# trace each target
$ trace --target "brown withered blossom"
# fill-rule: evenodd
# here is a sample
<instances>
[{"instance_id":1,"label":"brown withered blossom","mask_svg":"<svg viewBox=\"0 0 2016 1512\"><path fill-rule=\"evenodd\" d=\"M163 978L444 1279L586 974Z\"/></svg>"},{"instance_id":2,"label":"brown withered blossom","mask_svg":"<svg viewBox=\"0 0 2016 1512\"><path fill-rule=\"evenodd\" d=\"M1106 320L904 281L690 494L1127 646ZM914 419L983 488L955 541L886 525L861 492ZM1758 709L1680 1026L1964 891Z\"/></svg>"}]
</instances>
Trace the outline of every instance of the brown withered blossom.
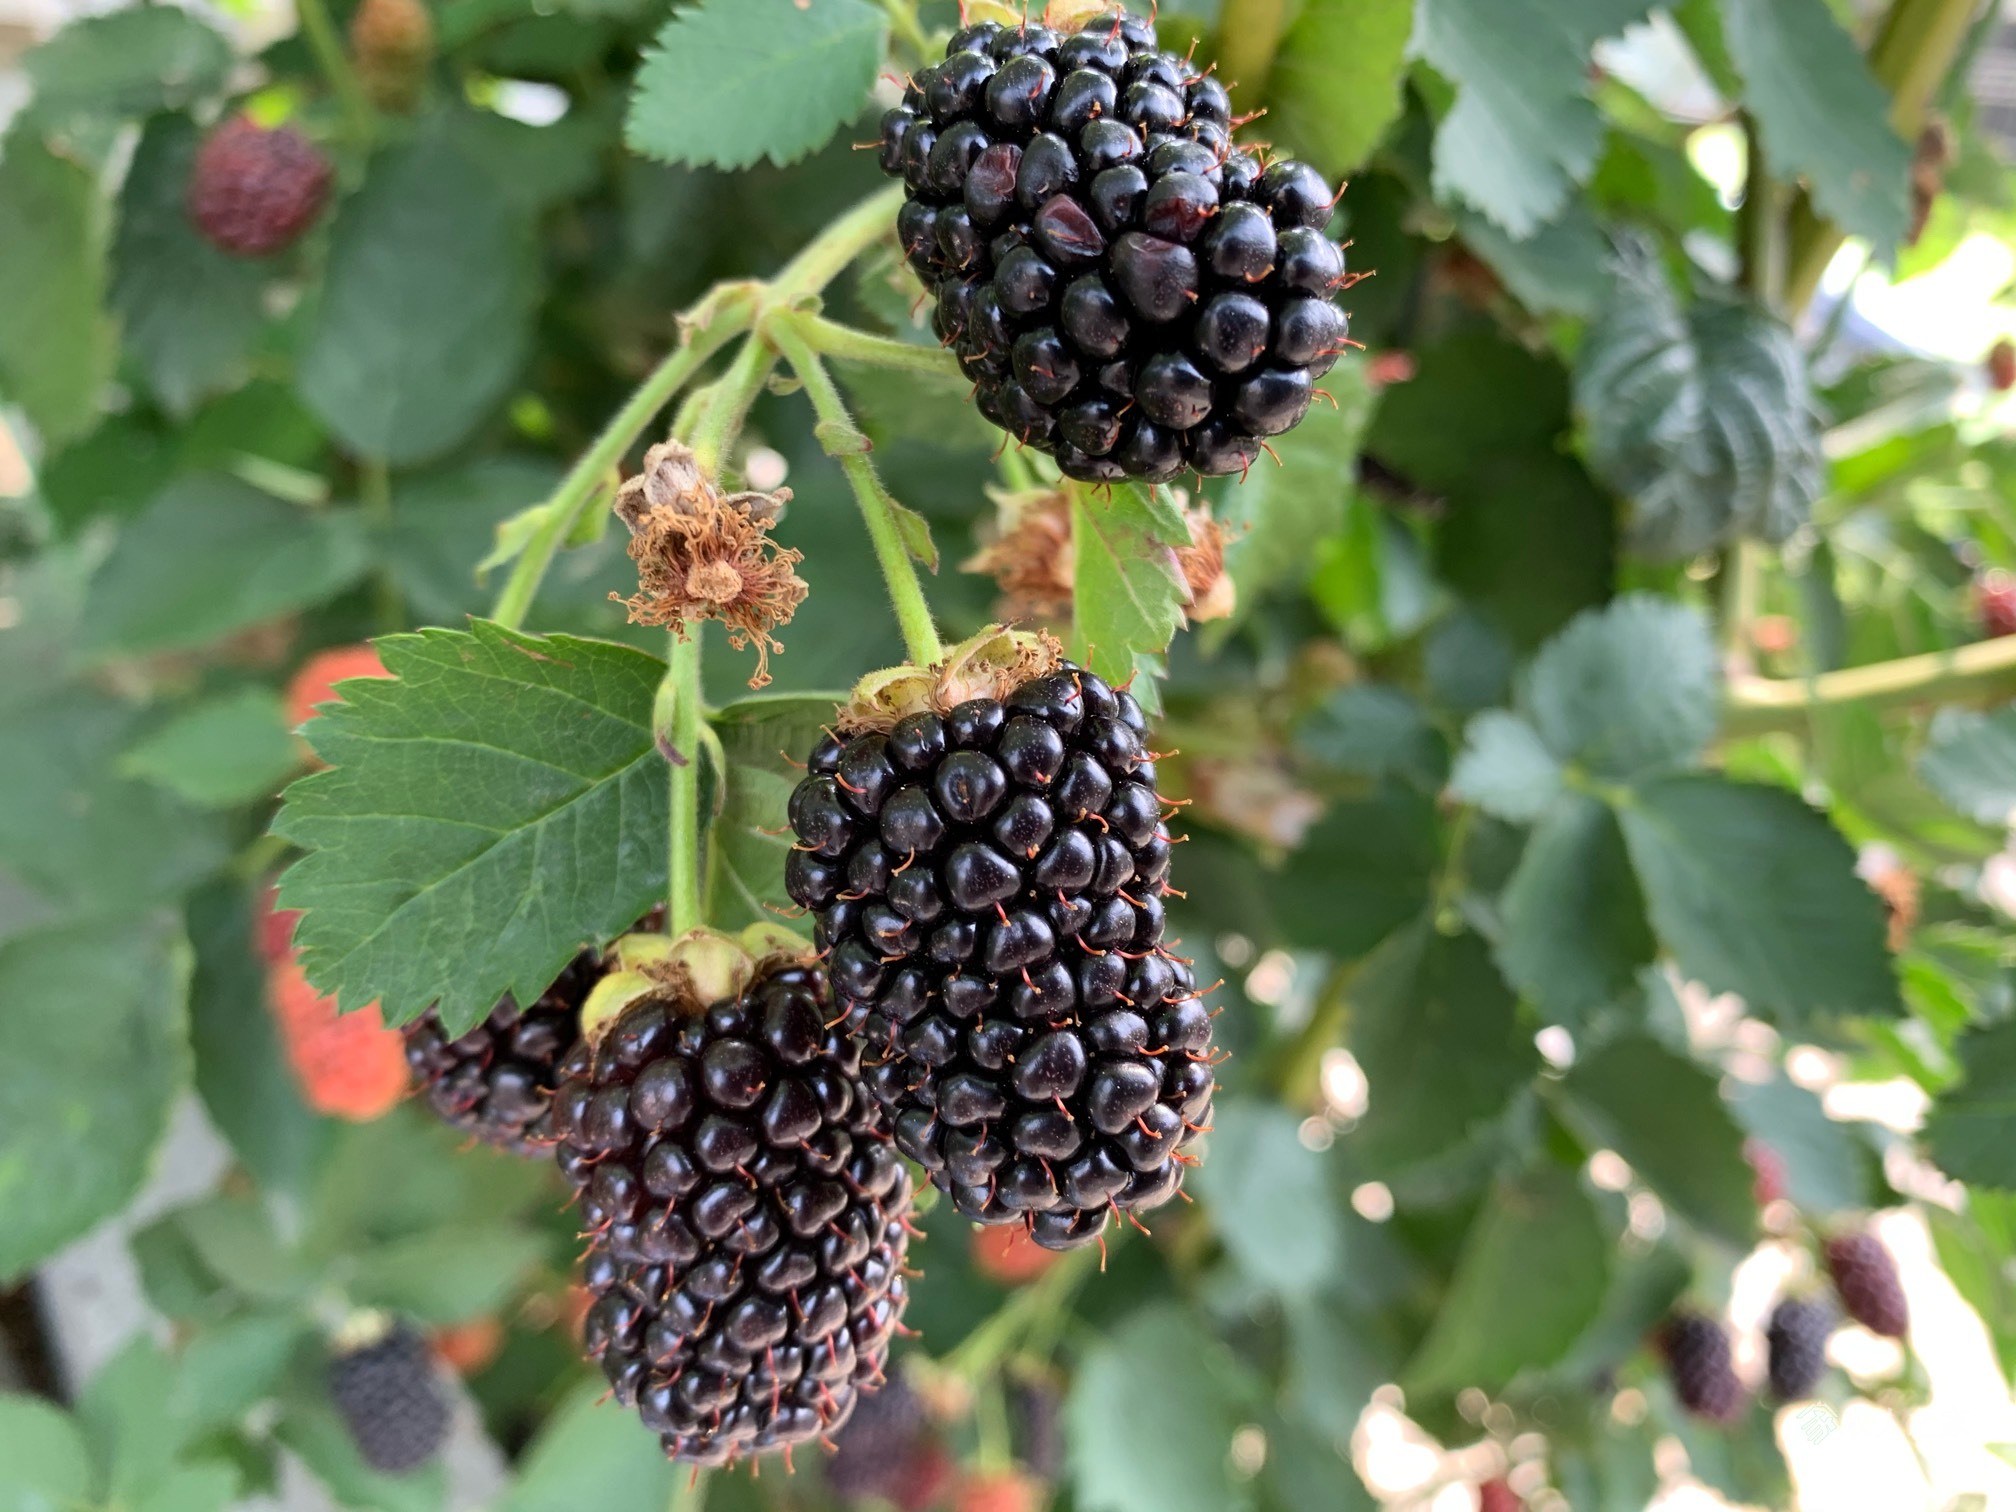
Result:
<instances>
[{"instance_id":1,"label":"brown withered blossom","mask_svg":"<svg viewBox=\"0 0 2016 1512\"><path fill-rule=\"evenodd\" d=\"M692 451L675 440L648 449L642 471L621 485L613 507L632 535L627 551L638 567L640 592L629 598L610 596L625 605L632 623L669 627L684 635L687 624L713 618L728 627L730 643L738 649L756 648L759 663L749 685L758 689L768 683L767 656L783 649L773 632L791 619L808 588L792 569L804 555L780 546L767 534L790 496L789 490L725 494L701 469Z\"/></svg>"}]
</instances>

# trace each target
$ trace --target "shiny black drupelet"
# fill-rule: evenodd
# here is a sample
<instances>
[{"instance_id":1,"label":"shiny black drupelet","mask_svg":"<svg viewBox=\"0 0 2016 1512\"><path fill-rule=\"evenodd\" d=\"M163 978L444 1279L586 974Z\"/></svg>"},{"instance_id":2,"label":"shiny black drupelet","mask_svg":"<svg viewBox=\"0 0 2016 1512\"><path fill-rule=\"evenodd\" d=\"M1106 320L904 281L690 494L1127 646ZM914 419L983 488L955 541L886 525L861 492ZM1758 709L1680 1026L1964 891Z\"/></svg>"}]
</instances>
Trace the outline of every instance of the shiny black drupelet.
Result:
<instances>
[{"instance_id":1,"label":"shiny black drupelet","mask_svg":"<svg viewBox=\"0 0 2016 1512\"><path fill-rule=\"evenodd\" d=\"M770 969L735 999L686 1016L650 999L624 1010L594 1047L584 1040L568 1058L553 1112L561 1171L581 1190L583 1226L591 1240L583 1277L593 1295L584 1340L623 1402L635 1406L670 1458L715 1465L812 1440L843 1423L861 1391L879 1383L908 1292L904 1272L912 1189L879 1110L859 1085L860 1052L834 1029L820 972L807 966Z\"/></svg>"},{"instance_id":2,"label":"shiny black drupelet","mask_svg":"<svg viewBox=\"0 0 2016 1512\"><path fill-rule=\"evenodd\" d=\"M1171 846L1137 703L1091 674L1068 667L1024 683L1004 700L975 699L939 713L911 713L886 732L823 740L789 806L798 841L785 875L791 895L814 913L836 1000L867 1045L867 1084L892 1115L896 1143L968 1217L985 1224L1025 1223L1037 1244L1065 1250L1095 1241L1113 1212L1152 1209L1177 1194L1187 1145L1207 1125L1212 1095L1211 1020L1186 964L1164 949L1164 901Z\"/></svg>"},{"instance_id":3,"label":"shiny black drupelet","mask_svg":"<svg viewBox=\"0 0 2016 1512\"><path fill-rule=\"evenodd\" d=\"M1332 300L1346 280L1343 250L1325 234L1335 196L1313 167L1234 149L1230 100L1222 84L1157 46L1151 23L1114 13L1067 37L1039 25L972 25L953 34L945 59L921 71L882 122L880 165L908 189L897 227L906 257L935 294L935 330L957 353L983 415L1013 436L1054 456L1066 475L1088 481L1165 481L1190 468L1203 475L1244 472L1269 437L1289 430L1305 416L1319 379L1346 347L1347 320Z\"/></svg>"}]
</instances>

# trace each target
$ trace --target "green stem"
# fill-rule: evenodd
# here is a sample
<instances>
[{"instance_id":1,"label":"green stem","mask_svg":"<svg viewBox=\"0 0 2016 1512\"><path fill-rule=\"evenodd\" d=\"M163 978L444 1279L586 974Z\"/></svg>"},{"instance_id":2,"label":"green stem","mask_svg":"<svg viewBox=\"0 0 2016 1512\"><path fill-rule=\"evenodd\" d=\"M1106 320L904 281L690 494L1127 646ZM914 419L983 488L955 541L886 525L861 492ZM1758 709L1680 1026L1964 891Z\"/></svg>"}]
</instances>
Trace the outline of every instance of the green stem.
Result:
<instances>
[{"instance_id":1,"label":"green stem","mask_svg":"<svg viewBox=\"0 0 2016 1512\"><path fill-rule=\"evenodd\" d=\"M1761 545L1751 540L1738 540L1725 552L1723 570L1725 575L1722 618L1722 647L1725 665L1733 672L1751 668L1750 630L1758 612L1762 596L1764 564Z\"/></svg>"},{"instance_id":2,"label":"green stem","mask_svg":"<svg viewBox=\"0 0 2016 1512\"><path fill-rule=\"evenodd\" d=\"M741 429L751 407L777 361L775 351L757 334L751 334L744 342L728 371L705 391L705 406L687 440L702 471L718 477L728 450Z\"/></svg>"},{"instance_id":3,"label":"green stem","mask_svg":"<svg viewBox=\"0 0 2016 1512\"><path fill-rule=\"evenodd\" d=\"M1915 142L1937 89L1958 56L1981 0L1893 0L1867 52L1870 69L1891 97L1890 123L1907 142ZM1786 242L1788 249L1784 307L1789 318L1796 319L1810 301L1829 263L1845 238L1841 229L1819 217L1807 195L1802 194L1792 208Z\"/></svg>"},{"instance_id":4,"label":"green stem","mask_svg":"<svg viewBox=\"0 0 2016 1512\"><path fill-rule=\"evenodd\" d=\"M1033 1328L1065 1309L1099 1252L1095 1247L1066 1252L1054 1265L1010 1296L941 1362L945 1370L971 1383L991 1374Z\"/></svg>"},{"instance_id":5,"label":"green stem","mask_svg":"<svg viewBox=\"0 0 2016 1512\"><path fill-rule=\"evenodd\" d=\"M348 129L357 146L367 147L375 134L376 115L335 27L324 0L296 0L297 17L302 31L333 93L337 96L348 122Z\"/></svg>"},{"instance_id":6,"label":"green stem","mask_svg":"<svg viewBox=\"0 0 2016 1512\"><path fill-rule=\"evenodd\" d=\"M692 312L685 339L648 375L543 504L548 516L516 562L497 599L491 618L514 629L522 624L559 549L582 514L651 421L708 360L753 322L755 301L750 290L734 290L735 297L706 301Z\"/></svg>"},{"instance_id":7,"label":"green stem","mask_svg":"<svg viewBox=\"0 0 2016 1512\"><path fill-rule=\"evenodd\" d=\"M390 470L383 460L366 458L359 463L360 508L373 530L382 535L390 529L393 517ZM404 602L396 580L387 567L376 570L373 584L377 619L380 633L393 633L405 628Z\"/></svg>"},{"instance_id":8,"label":"green stem","mask_svg":"<svg viewBox=\"0 0 2016 1512\"><path fill-rule=\"evenodd\" d=\"M1975 643L1952 651L1934 652L1825 673L1806 679L1734 678L1730 685L1721 730L1725 736L1747 736L1776 730L1799 731L1813 713L1858 704L1887 706L1950 702L2016 689L2016 636Z\"/></svg>"},{"instance_id":9,"label":"green stem","mask_svg":"<svg viewBox=\"0 0 2016 1512\"><path fill-rule=\"evenodd\" d=\"M863 448L867 446L823 362L805 341L792 319L773 321L768 333L801 381L819 422L835 436L850 436L837 458L858 501L896 614L910 661L919 667L929 666L942 659L943 651L925 595L898 526L891 499Z\"/></svg>"},{"instance_id":10,"label":"green stem","mask_svg":"<svg viewBox=\"0 0 2016 1512\"><path fill-rule=\"evenodd\" d=\"M1263 100L1279 42L1287 27L1288 0L1225 0L1217 37L1217 58L1222 76L1228 87L1237 87L1241 99L1250 110Z\"/></svg>"},{"instance_id":11,"label":"green stem","mask_svg":"<svg viewBox=\"0 0 2016 1512\"><path fill-rule=\"evenodd\" d=\"M670 789L668 837L668 933L677 936L703 923L699 784L703 706L701 663L703 624L697 623L671 634L667 669L659 700L661 750L668 760Z\"/></svg>"},{"instance_id":12,"label":"green stem","mask_svg":"<svg viewBox=\"0 0 2016 1512\"><path fill-rule=\"evenodd\" d=\"M914 4L904 0L882 0L882 7L888 15L894 31L921 59L930 60L934 51L917 18Z\"/></svg>"},{"instance_id":13,"label":"green stem","mask_svg":"<svg viewBox=\"0 0 2016 1512\"><path fill-rule=\"evenodd\" d=\"M907 342L870 333L805 312L797 312L786 317L810 349L833 360L896 369L959 380L962 376L956 356L946 349Z\"/></svg>"}]
</instances>

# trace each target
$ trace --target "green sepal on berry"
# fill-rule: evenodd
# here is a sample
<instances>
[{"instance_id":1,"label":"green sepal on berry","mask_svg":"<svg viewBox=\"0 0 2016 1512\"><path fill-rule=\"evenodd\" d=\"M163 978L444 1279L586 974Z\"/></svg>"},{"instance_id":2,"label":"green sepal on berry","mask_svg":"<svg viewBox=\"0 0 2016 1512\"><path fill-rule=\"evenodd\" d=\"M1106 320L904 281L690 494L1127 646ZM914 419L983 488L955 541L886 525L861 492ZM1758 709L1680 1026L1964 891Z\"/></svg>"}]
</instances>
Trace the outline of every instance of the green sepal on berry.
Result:
<instances>
[{"instance_id":1,"label":"green sepal on berry","mask_svg":"<svg viewBox=\"0 0 2016 1512\"><path fill-rule=\"evenodd\" d=\"M698 1013L713 1004L738 998L767 965L810 961L814 951L809 943L781 925L761 921L733 935L701 926L675 937L653 932L634 933L618 938L609 949L614 968L597 983L582 1006L581 1033L590 1044L597 1043L611 1024L633 1005L650 999L664 1003L676 1013Z\"/></svg>"}]
</instances>

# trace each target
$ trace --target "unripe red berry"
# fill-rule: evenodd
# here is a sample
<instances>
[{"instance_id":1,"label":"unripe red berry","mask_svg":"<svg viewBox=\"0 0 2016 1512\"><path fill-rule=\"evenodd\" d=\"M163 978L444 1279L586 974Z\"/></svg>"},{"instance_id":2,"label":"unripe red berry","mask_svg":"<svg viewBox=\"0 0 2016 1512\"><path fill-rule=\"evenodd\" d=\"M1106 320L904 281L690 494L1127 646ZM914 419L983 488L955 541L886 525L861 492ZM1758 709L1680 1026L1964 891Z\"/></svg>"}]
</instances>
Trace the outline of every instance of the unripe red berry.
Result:
<instances>
[{"instance_id":1,"label":"unripe red berry","mask_svg":"<svg viewBox=\"0 0 2016 1512\"><path fill-rule=\"evenodd\" d=\"M306 137L291 127L263 128L244 115L223 122L205 139L196 156L185 202L192 221L208 241L229 254L248 258L269 256L292 245L316 219L325 204L332 179L331 163Z\"/></svg>"}]
</instances>

